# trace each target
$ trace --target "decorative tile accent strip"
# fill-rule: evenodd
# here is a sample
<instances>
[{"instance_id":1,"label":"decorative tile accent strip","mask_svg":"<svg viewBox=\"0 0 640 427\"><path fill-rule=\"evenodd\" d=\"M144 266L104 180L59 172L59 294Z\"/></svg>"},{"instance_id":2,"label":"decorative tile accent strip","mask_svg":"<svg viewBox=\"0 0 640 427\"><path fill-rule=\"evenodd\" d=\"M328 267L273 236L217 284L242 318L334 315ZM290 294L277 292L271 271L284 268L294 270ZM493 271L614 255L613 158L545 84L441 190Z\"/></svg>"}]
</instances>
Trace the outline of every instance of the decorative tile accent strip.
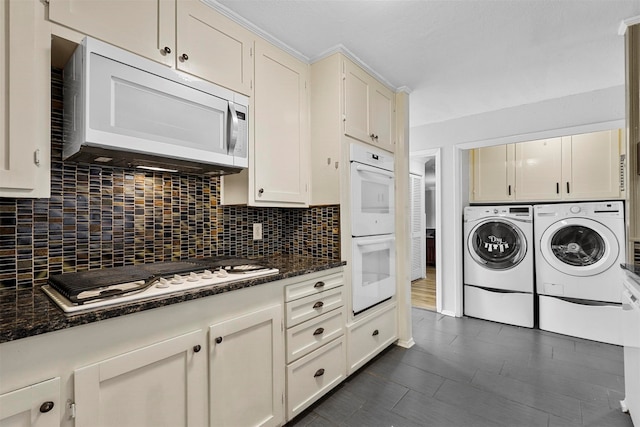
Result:
<instances>
[{"instance_id":1,"label":"decorative tile accent strip","mask_svg":"<svg viewBox=\"0 0 640 427\"><path fill-rule=\"evenodd\" d=\"M0 198L0 289L30 288L45 283L49 274L152 262L221 255L256 256L281 254L306 256L336 260L340 258L339 206L327 206L304 209L257 208L238 206L220 206L219 178L163 173L142 173L132 169L111 168L62 162L62 70L52 69L52 144L51 199L20 199ZM252 241L252 223L263 223L263 240Z\"/></svg>"}]
</instances>

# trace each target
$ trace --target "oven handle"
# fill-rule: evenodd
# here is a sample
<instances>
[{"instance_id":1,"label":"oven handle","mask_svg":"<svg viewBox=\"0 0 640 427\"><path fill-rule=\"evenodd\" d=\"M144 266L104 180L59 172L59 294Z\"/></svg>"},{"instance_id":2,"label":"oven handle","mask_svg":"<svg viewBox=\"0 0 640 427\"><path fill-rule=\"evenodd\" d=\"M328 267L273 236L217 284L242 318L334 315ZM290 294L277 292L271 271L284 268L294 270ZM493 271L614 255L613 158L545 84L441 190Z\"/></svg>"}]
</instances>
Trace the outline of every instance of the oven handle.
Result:
<instances>
[{"instance_id":1,"label":"oven handle","mask_svg":"<svg viewBox=\"0 0 640 427\"><path fill-rule=\"evenodd\" d=\"M380 175L384 177L389 179L393 179L394 177L394 173L377 168L359 164L355 167L358 172L366 172L377 175Z\"/></svg>"},{"instance_id":2,"label":"oven handle","mask_svg":"<svg viewBox=\"0 0 640 427\"><path fill-rule=\"evenodd\" d=\"M387 244L392 242L396 239L393 237L389 237L391 238L384 238L375 240L371 240L364 242L356 241L356 245L359 246L365 246L381 244Z\"/></svg>"}]
</instances>

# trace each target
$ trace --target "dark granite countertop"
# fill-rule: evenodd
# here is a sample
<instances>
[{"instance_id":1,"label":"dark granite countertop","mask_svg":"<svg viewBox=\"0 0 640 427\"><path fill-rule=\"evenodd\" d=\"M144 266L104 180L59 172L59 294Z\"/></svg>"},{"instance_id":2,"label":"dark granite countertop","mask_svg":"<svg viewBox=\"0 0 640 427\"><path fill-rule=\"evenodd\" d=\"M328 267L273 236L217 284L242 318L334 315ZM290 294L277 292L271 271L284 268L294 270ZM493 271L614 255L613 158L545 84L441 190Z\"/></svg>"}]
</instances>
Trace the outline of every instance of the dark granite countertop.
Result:
<instances>
[{"instance_id":1,"label":"dark granite countertop","mask_svg":"<svg viewBox=\"0 0 640 427\"><path fill-rule=\"evenodd\" d=\"M278 255L259 259L264 263L280 270L279 274L255 278L244 281L215 286L198 288L155 300L139 301L117 306L108 307L91 312L68 316L38 287L0 291L0 343L6 342L107 319L200 298L297 276L312 273L345 265L344 261L296 256Z\"/></svg>"}]
</instances>

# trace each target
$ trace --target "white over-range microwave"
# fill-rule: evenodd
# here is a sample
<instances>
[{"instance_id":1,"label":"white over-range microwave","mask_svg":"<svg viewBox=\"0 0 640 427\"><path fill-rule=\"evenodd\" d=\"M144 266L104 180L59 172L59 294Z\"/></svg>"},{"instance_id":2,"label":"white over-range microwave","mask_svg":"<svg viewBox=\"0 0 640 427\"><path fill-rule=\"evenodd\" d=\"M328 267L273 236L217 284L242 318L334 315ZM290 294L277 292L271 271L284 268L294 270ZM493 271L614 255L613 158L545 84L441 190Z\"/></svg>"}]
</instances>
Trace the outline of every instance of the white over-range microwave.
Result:
<instances>
[{"instance_id":1,"label":"white over-range microwave","mask_svg":"<svg viewBox=\"0 0 640 427\"><path fill-rule=\"evenodd\" d=\"M218 175L238 172L248 167L248 97L180 72L97 40L87 37L78 47L64 69L64 102L63 159L106 166L131 167L178 171L196 174Z\"/></svg>"}]
</instances>

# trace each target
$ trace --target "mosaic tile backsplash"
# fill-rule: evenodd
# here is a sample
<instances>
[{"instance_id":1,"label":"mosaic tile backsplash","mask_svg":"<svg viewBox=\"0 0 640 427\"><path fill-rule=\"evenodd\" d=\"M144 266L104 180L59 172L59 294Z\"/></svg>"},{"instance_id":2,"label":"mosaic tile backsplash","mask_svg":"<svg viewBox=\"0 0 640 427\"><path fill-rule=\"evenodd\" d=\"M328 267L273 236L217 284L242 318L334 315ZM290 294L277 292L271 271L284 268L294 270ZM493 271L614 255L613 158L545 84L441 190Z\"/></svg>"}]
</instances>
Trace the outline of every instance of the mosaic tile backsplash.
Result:
<instances>
[{"instance_id":1,"label":"mosaic tile backsplash","mask_svg":"<svg viewBox=\"0 0 640 427\"><path fill-rule=\"evenodd\" d=\"M340 260L339 206L325 206L306 209L256 208L241 206L220 206L220 178L164 173L141 173L134 170L62 163L62 70L52 69L52 186L50 199L20 199L0 198L0 288L26 288L45 283L49 274L151 262L220 255L251 256L282 254L309 256ZM252 223L263 223L263 240L252 241Z\"/></svg>"}]
</instances>

